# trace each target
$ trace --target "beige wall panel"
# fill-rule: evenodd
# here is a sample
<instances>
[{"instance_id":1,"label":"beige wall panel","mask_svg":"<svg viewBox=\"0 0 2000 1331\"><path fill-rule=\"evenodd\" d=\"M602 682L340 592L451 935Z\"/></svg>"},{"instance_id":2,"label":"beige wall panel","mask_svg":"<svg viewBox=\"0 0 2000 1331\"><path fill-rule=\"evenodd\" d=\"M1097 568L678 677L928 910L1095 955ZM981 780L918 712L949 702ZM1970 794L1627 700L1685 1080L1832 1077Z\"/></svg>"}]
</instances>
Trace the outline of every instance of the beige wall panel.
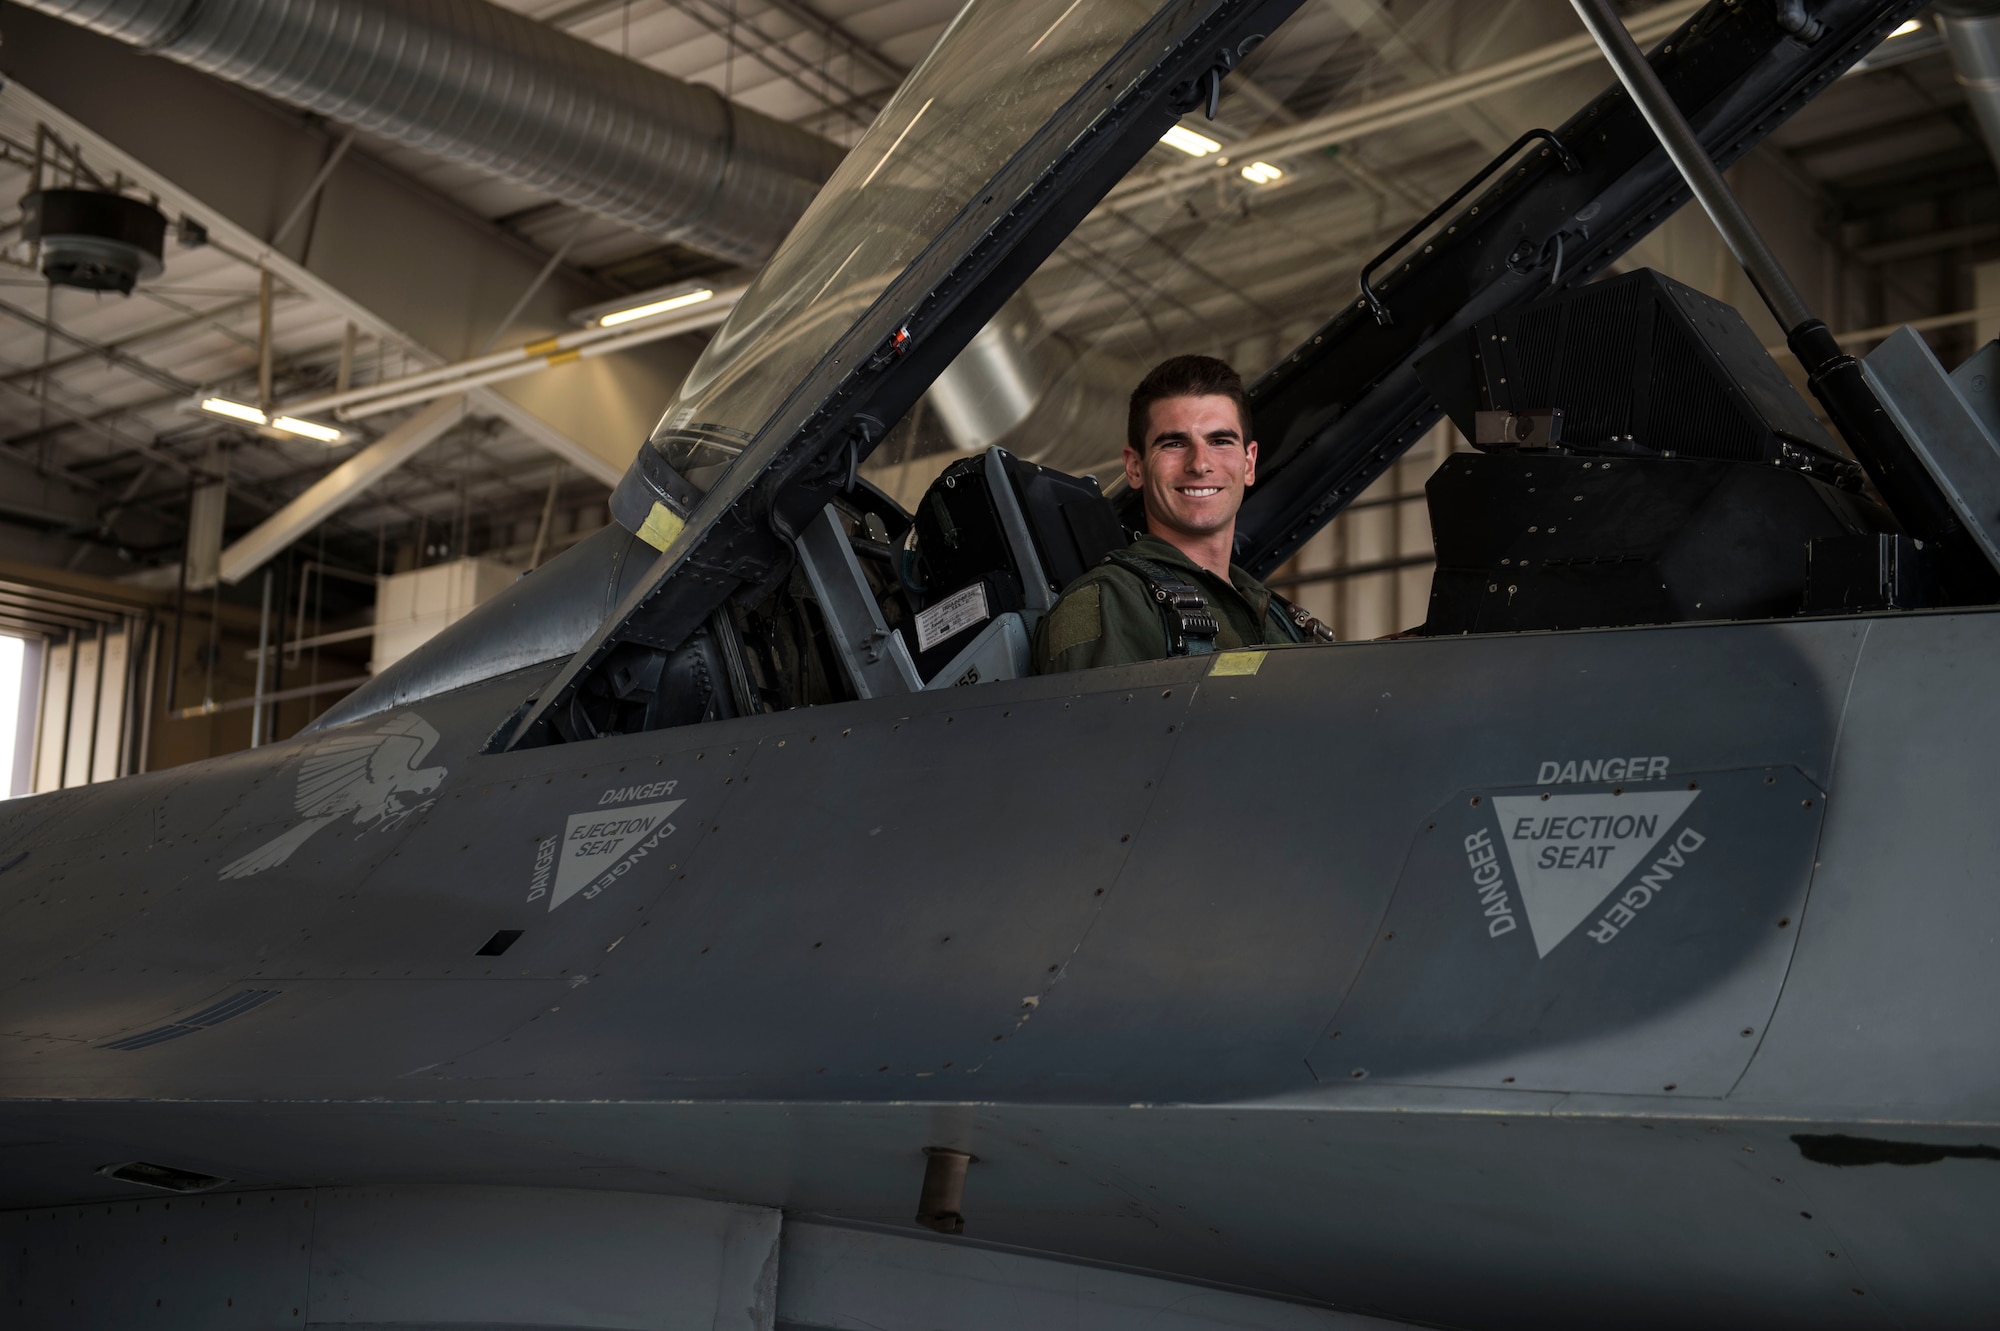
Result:
<instances>
[{"instance_id":1,"label":"beige wall panel","mask_svg":"<svg viewBox=\"0 0 2000 1331\"><path fill-rule=\"evenodd\" d=\"M1397 572L1398 605L1397 632L1420 626L1427 617L1433 568L1430 564L1402 569Z\"/></svg>"},{"instance_id":2,"label":"beige wall panel","mask_svg":"<svg viewBox=\"0 0 2000 1331\"><path fill-rule=\"evenodd\" d=\"M46 656L43 701L38 726L36 763L33 790L37 793L56 790L62 787L71 688L74 672L75 642L51 643Z\"/></svg>"},{"instance_id":3,"label":"beige wall panel","mask_svg":"<svg viewBox=\"0 0 2000 1331\"><path fill-rule=\"evenodd\" d=\"M1982 346L2000 336L2000 261L1989 261L1974 265L1972 272L1974 292L1974 307L1985 312L1974 323L1974 345Z\"/></svg>"},{"instance_id":4,"label":"beige wall panel","mask_svg":"<svg viewBox=\"0 0 2000 1331\"><path fill-rule=\"evenodd\" d=\"M1338 633L1335 588L1331 582L1319 582L1293 588L1285 595Z\"/></svg>"},{"instance_id":5,"label":"beige wall panel","mask_svg":"<svg viewBox=\"0 0 2000 1331\"><path fill-rule=\"evenodd\" d=\"M1392 558L1397 554L1396 504L1379 504L1373 507L1358 509L1345 515L1343 521L1347 527L1346 560L1347 565L1369 564ZM1387 497L1380 481L1362 496L1365 501Z\"/></svg>"},{"instance_id":6,"label":"beige wall panel","mask_svg":"<svg viewBox=\"0 0 2000 1331\"><path fill-rule=\"evenodd\" d=\"M76 642L67 732L60 785L66 789L84 785L90 782L101 653L101 644L94 636Z\"/></svg>"},{"instance_id":7,"label":"beige wall panel","mask_svg":"<svg viewBox=\"0 0 2000 1331\"><path fill-rule=\"evenodd\" d=\"M90 762L90 782L109 780L122 775L130 661L128 634L121 629L107 634L102 645L95 710L94 737Z\"/></svg>"},{"instance_id":8,"label":"beige wall panel","mask_svg":"<svg viewBox=\"0 0 2000 1331\"><path fill-rule=\"evenodd\" d=\"M1395 578L1390 572L1359 576L1345 582L1345 617L1349 630L1342 637L1363 640L1381 637L1398 630L1394 620Z\"/></svg>"}]
</instances>

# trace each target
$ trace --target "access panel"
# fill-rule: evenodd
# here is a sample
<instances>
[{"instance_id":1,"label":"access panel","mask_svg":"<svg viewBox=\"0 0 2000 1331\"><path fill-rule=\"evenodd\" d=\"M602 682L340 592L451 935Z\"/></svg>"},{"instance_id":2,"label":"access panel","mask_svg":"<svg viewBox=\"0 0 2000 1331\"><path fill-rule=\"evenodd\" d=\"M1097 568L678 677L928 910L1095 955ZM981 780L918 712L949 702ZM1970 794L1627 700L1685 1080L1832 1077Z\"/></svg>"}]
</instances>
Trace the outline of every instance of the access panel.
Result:
<instances>
[{"instance_id":1,"label":"access panel","mask_svg":"<svg viewBox=\"0 0 2000 1331\"><path fill-rule=\"evenodd\" d=\"M1639 753L1577 764L1544 763L1545 784L1462 791L1423 821L1364 968L1309 1061L1322 1082L1373 1079L1427 1085L1710 1097L1726 1095L1749 1062L1779 996L1801 920L1824 808L1823 793L1791 766L1666 774L1666 760Z\"/></svg>"}]
</instances>

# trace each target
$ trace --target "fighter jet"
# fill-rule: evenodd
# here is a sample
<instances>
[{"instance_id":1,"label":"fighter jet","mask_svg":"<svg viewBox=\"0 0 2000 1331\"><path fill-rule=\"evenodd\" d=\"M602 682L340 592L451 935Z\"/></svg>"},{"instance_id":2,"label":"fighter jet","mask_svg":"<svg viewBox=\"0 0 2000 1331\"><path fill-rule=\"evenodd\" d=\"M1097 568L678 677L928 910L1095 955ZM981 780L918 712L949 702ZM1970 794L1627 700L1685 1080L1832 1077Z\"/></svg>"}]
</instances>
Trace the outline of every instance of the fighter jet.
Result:
<instances>
[{"instance_id":1,"label":"fighter jet","mask_svg":"<svg viewBox=\"0 0 2000 1331\"><path fill-rule=\"evenodd\" d=\"M1803 321L1788 324L1837 438L1730 307L1649 272L1606 270L1715 168L1735 161L1912 13L1912 0L1716 0L1567 121L1518 142L1348 287L1326 290L1323 323L1253 388L1265 464L1244 512L1239 562L1270 572L1448 412L1473 442L1430 482L1439 563L1422 629L1394 640L1226 652L1060 676L1028 672L1028 638L1062 585L1122 541L1120 495L1006 448L955 461L910 511L866 479L864 463L1047 258L1182 116L1206 111L1295 8L1291 0L977 0L951 24L736 307L614 495L615 525L525 578L282 744L16 803L0 810L0 1173L8 1326L1937 1326L1986 1324L2000 1301L1992 1219L2000 1202L1999 827L1985 790L2000 624L1993 612L2000 490L1991 348L1950 374L1908 333L1859 364Z\"/></svg>"}]
</instances>

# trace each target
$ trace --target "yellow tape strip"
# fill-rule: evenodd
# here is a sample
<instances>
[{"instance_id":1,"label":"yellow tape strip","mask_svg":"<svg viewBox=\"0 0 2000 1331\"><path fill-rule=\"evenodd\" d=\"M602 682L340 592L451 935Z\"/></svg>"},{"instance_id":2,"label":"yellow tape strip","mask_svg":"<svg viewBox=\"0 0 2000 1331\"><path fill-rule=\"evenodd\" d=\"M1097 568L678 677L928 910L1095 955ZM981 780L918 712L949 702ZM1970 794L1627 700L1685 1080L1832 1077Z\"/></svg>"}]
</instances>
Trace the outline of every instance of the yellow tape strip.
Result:
<instances>
[{"instance_id":1,"label":"yellow tape strip","mask_svg":"<svg viewBox=\"0 0 2000 1331\"><path fill-rule=\"evenodd\" d=\"M1251 676L1257 674L1268 652L1260 650L1245 651L1229 651L1216 654L1209 672L1210 676Z\"/></svg>"},{"instance_id":2,"label":"yellow tape strip","mask_svg":"<svg viewBox=\"0 0 2000 1331\"><path fill-rule=\"evenodd\" d=\"M546 363L550 366L555 366L578 360L581 355L580 349L570 349L555 353L546 357Z\"/></svg>"},{"instance_id":3,"label":"yellow tape strip","mask_svg":"<svg viewBox=\"0 0 2000 1331\"><path fill-rule=\"evenodd\" d=\"M561 348L559 337L551 337L524 345L522 349L524 354L531 357L547 355Z\"/></svg>"},{"instance_id":4,"label":"yellow tape strip","mask_svg":"<svg viewBox=\"0 0 2000 1331\"><path fill-rule=\"evenodd\" d=\"M647 518L637 533L640 538L659 550L665 551L685 528L685 521L665 505L656 501Z\"/></svg>"}]
</instances>

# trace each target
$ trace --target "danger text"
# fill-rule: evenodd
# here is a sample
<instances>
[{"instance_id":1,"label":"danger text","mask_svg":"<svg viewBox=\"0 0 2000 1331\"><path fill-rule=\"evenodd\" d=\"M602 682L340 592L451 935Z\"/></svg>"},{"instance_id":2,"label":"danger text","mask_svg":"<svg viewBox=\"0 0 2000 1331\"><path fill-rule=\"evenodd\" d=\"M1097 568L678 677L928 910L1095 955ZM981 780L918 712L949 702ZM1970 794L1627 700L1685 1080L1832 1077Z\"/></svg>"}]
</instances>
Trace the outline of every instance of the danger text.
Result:
<instances>
[{"instance_id":1,"label":"danger text","mask_svg":"<svg viewBox=\"0 0 2000 1331\"><path fill-rule=\"evenodd\" d=\"M677 785L677 780L668 780L649 784L609 789L603 792L598 802L599 806L627 803L656 798L671 794Z\"/></svg>"},{"instance_id":2,"label":"danger text","mask_svg":"<svg viewBox=\"0 0 2000 1331\"><path fill-rule=\"evenodd\" d=\"M1465 838L1464 847L1474 886L1488 921L1487 928L1490 937L1497 938L1513 931L1517 924L1497 855L1497 850L1488 831L1482 829Z\"/></svg>"},{"instance_id":3,"label":"danger text","mask_svg":"<svg viewBox=\"0 0 2000 1331\"><path fill-rule=\"evenodd\" d=\"M1705 843L1706 836L1691 828L1684 828L1669 844L1666 853L1657 859L1632 887L1627 890L1589 932L1590 938L1601 944L1610 942L1635 919L1637 912L1649 906L1679 869L1687 864L1686 856L1697 850Z\"/></svg>"},{"instance_id":4,"label":"danger text","mask_svg":"<svg viewBox=\"0 0 2000 1331\"><path fill-rule=\"evenodd\" d=\"M1547 760L1539 765L1536 780L1537 785L1550 785L1586 782L1657 779L1666 775L1669 769L1669 759L1665 756L1632 756L1576 760Z\"/></svg>"}]
</instances>

